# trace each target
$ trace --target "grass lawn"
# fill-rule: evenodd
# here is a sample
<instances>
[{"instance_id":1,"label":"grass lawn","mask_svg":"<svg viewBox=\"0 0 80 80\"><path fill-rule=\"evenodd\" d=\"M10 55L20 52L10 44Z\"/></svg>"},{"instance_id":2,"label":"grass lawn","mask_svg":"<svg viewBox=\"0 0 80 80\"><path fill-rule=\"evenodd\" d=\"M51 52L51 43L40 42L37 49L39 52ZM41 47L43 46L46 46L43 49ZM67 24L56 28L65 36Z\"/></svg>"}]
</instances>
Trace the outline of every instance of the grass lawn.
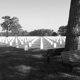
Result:
<instances>
[{"instance_id":1,"label":"grass lawn","mask_svg":"<svg viewBox=\"0 0 80 80\"><path fill-rule=\"evenodd\" d=\"M0 80L80 80L80 68L78 67L74 68L73 72L71 72L69 71L69 67L65 67L61 65L61 62L62 60L60 56L56 56L51 58L50 64L47 64L46 62L46 58L43 56L46 54L46 50L32 49L28 50L30 51L25 51L21 49L20 50L13 47L0 47Z\"/></svg>"}]
</instances>

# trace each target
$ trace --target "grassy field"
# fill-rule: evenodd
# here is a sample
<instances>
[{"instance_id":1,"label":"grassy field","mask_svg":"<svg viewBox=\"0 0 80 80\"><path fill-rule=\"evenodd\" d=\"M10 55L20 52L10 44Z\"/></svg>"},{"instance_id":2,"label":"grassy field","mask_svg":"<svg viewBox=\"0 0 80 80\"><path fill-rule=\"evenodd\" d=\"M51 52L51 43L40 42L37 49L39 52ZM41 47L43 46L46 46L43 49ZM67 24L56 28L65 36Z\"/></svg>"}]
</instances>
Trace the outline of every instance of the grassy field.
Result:
<instances>
[{"instance_id":1,"label":"grassy field","mask_svg":"<svg viewBox=\"0 0 80 80\"><path fill-rule=\"evenodd\" d=\"M78 67L74 68L72 73L71 71L70 73L69 68L70 67L66 67L61 64L62 59L61 58L60 56L51 57L51 59L50 64L47 64L46 61L46 57L43 56L46 54L46 50L35 49L31 49L27 51L25 51L22 49L17 49L13 47L0 47L0 80L80 80L80 68Z\"/></svg>"},{"instance_id":2,"label":"grassy field","mask_svg":"<svg viewBox=\"0 0 80 80\"><path fill-rule=\"evenodd\" d=\"M73 70L73 72L70 72L70 68L68 66L64 66L61 64L62 62L61 56L55 56L50 58L50 64L47 64L47 58L45 56L47 52L47 49L52 48L53 48L53 45L49 45L51 44L46 40L44 39L43 41L45 48L41 50L40 49L40 39L38 39L32 46L28 51L24 51L24 49L23 48L19 49L20 48L11 47L8 45L1 43L0 44L1 44L0 47L0 80L80 80L80 67L78 66L79 67L74 67ZM60 45L58 42L58 47L63 47L63 45Z\"/></svg>"}]
</instances>

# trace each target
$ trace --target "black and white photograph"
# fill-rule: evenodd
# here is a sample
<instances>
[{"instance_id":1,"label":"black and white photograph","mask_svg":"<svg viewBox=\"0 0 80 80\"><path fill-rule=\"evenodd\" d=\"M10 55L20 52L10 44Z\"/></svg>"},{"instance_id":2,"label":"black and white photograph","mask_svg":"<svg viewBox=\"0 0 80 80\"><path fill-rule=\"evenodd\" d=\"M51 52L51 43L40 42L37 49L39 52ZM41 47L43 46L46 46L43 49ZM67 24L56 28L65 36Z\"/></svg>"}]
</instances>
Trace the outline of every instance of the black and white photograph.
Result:
<instances>
[{"instance_id":1,"label":"black and white photograph","mask_svg":"<svg viewBox=\"0 0 80 80\"><path fill-rule=\"evenodd\" d=\"M0 0L0 80L80 80L80 0Z\"/></svg>"}]
</instances>

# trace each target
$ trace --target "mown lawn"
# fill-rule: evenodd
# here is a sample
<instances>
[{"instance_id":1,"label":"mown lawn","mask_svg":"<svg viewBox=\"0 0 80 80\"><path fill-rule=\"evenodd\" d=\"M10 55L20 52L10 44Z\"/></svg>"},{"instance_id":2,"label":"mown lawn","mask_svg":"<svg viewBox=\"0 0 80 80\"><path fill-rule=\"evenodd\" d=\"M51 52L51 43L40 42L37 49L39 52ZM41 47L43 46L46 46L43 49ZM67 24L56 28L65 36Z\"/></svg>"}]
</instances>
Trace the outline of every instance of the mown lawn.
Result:
<instances>
[{"instance_id":1,"label":"mown lawn","mask_svg":"<svg viewBox=\"0 0 80 80\"><path fill-rule=\"evenodd\" d=\"M41 51L41 50L34 49L27 51L20 50L15 48L5 47L1 48L3 47L0 47L0 80L80 80L80 68L78 67L74 68L72 73L71 71L70 73L69 68L70 67L63 66L61 63L62 60L60 56L56 56L51 58L50 64L47 64L46 61L46 57L43 56L46 54L46 51L44 50Z\"/></svg>"}]
</instances>

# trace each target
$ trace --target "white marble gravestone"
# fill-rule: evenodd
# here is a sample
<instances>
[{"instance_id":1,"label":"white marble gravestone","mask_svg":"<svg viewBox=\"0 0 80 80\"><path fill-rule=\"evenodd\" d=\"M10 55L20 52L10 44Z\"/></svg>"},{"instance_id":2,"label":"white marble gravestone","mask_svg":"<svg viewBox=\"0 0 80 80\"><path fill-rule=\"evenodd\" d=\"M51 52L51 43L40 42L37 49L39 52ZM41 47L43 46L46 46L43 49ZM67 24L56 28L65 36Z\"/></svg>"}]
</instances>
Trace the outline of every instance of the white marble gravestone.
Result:
<instances>
[{"instance_id":1,"label":"white marble gravestone","mask_svg":"<svg viewBox=\"0 0 80 80\"><path fill-rule=\"evenodd\" d=\"M43 49L43 40L41 36L40 40L41 38L40 45L40 49Z\"/></svg>"},{"instance_id":2,"label":"white marble gravestone","mask_svg":"<svg viewBox=\"0 0 80 80\"><path fill-rule=\"evenodd\" d=\"M25 45L24 48L25 51L29 50L28 49L28 45Z\"/></svg>"},{"instance_id":3,"label":"white marble gravestone","mask_svg":"<svg viewBox=\"0 0 80 80\"><path fill-rule=\"evenodd\" d=\"M54 43L53 46L55 48L57 48L57 43Z\"/></svg>"},{"instance_id":4,"label":"white marble gravestone","mask_svg":"<svg viewBox=\"0 0 80 80\"><path fill-rule=\"evenodd\" d=\"M29 47L33 46L32 45L31 41L30 43L29 41Z\"/></svg>"}]
</instances>

